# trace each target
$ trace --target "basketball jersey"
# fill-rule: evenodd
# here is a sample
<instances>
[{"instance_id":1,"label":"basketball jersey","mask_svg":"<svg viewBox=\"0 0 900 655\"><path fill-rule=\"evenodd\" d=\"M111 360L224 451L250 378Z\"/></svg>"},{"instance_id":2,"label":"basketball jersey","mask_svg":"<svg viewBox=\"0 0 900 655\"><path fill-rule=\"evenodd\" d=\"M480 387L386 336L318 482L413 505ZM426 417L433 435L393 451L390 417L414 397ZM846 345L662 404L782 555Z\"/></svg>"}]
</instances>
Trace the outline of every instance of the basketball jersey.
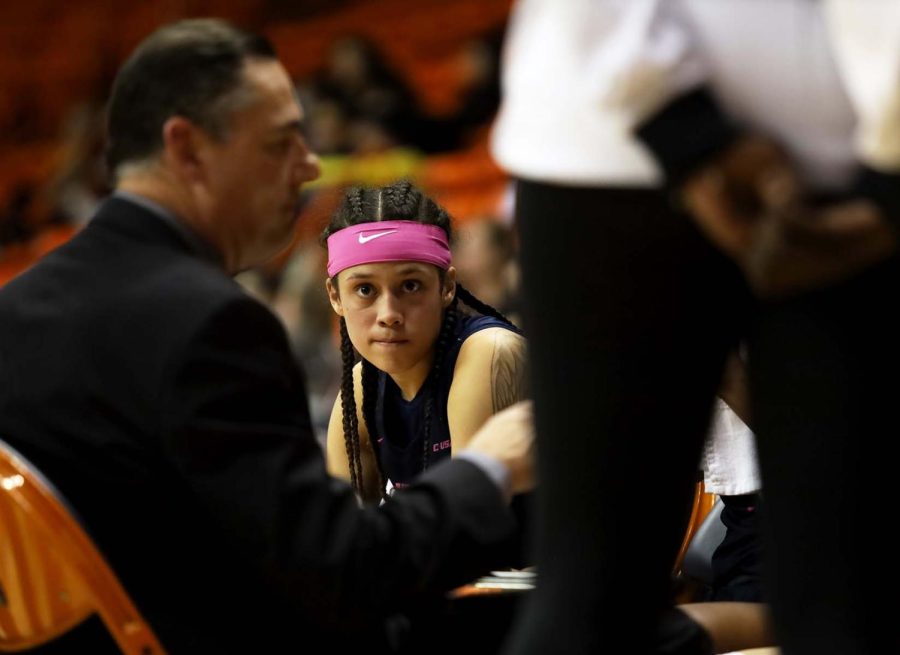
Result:
<instances>
[{"instance_id":1,"label":"basketball jersey","mask_svg":"<svg viewBox=\"0 0 900 655\"><path fill-rule=\"evenodd\" d=\"M451 440L447 412L447 404L454 370L461 346L468 337L486 328L499 327L519 333L518 329L493 317L477 315L471 316L460 313L456 322L453 337L435 378L424 385L413 399L407 401L402 396L400 389L388 375L379 371L377 377L377 398L375 412L376 434L371 441L383 475L395 489L407 486L422 470L451 455ZM436 384L437 388L431 414L431 430L428 444L424 443L425 406L429 393L428 384Z\"/></svg>"}]
</instances>

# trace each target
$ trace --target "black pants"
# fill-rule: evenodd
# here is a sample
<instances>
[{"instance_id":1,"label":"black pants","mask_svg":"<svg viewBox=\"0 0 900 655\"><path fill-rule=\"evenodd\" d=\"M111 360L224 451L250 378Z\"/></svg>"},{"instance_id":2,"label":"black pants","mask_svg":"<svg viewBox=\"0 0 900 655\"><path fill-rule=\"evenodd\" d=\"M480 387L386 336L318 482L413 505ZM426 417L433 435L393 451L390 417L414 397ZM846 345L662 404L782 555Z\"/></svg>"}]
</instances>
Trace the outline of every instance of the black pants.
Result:
<instances>
[{"instance_id":1,"label":"black pants","mask_svg":"<svg viewBox=\"0 0 900 655\"><path fill-rule=\"evenodd\" d=\"M750 382L763 478L766 596L772 603L783 653L900 653L900 635L895 626L898 603L892 595L900 583L900 570L895 564L899 545L889 534L890 508L881 504L895 493L898 433L896 408L900 394L900 324L894 310L900 285L900 261L896 257L842 283L783 303L772 303L761 307L750 335Z\"/></svg>"},{"instance_id":2,"label":"black pants","mask_svg":"<svg viewBox=\"0 0 900 655\"><path fill-rule=\"evenodd\" d=\"M758 493L733 496L720 496L724 506L719 518L726 528L725 536L713 553L711 559L712 583L706 600L723 601L763 602L764 598L762 588L762 539L760 517L763 507Z\"/></svg>"},{"instance_id":3,"label":"black pants","mask_svg":"<svg viewBox=\"0 0 900 655\"><path fill-rule=\"evenodd\" d=\"M673 212L664 195L645 191L564 188L521 182L517 202L522 251L525 332L528 338L538 434L537 555L540 585L520 619L512 653L591 653L619 647L630 653L649 652L656 647L655 627L658 613L670 602L670 574L687 521L699 456L726 354L735 343L749 302L737 268L705 242L685 217Z\"/></svg>"},{"instance_id":4,"label":"black pants","mask_svg":"<svg viewBox=\"0 0 900 655\"><path fill-rule=\"evenodd\" d=\"M517 219L521 233L525 328L529 341L538 436L537 555L540 585L521 612L508 651L515 653L655 652L660 646L655 625L669 599L670 572L686 523L696 467L726 355L741 337L749 337L751 392L766 496L768 589L785 652L876 653L865 642L893 638L891 652L899 652L884 609L874 603L875 568L891 562L893 544L877 530L874 488L886 490L887 446L894 434L887 398L899 385L883 382L883 372L898 372L898 325L885 319L898 275L895 261L836 289L765 307L754 306L739 271L700 235L687 217L673 209L665 195L656 191L562 187L522 181L517 196ZM870 479L870 459L877 459L878 480ZM888 591L897 588L897 574L892 572Z\"/></svg>"}]
</instances>

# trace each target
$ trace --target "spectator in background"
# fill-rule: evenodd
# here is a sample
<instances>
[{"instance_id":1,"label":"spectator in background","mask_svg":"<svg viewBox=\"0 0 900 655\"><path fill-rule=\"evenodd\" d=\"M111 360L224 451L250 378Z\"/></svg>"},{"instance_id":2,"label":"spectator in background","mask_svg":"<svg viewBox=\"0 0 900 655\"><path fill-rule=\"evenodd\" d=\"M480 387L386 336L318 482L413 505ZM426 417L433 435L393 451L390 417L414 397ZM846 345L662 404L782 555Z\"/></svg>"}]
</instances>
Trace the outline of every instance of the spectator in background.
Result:
<instances>
[{"instance_id":1,"label":"spectator in background","mask_svg":"<svg viewBox=\"0 0 900 655\"><path fill-rule=\"evenodd\" d=\"M447 152L465 147L489 124L499 105L499 52L502 41L502 30L469 40L462 45L455 59L459 79L460 97L457 107L448 116L434 116L424 109L415 91L399 72L395 71L375 42L361 35L348 36L336 41L329 50L325 65L304 89L311 99L311 142L323 144L322 153L365 153L378 152L396 146L412 147L427 153ZM325 121L323 128L316 125L318 120Z\"/></svg>"},{"instance_id":2,"label":"spectator in background","mask_svg":"<svg viewBox=\"0 0 900 655\"><path fill-rule=\"evenodd\" d=\"M362 135L352 133L363 132L368 139L374 139L371 133L376 132L380 134L379 143L386 147L407 141L409 126L418 123L420 113L417 100L406 81L396 73L373 41L360 35L351 35L335 41L329 50L324 68L315 76L310 87L315 103L333 103L350 125L348 136L351 150L357 150L355 143ZM368 145L366 149L371 150L372 146Z\"/></svg>"},{"instance_id":3,"label":"spectator in background","mask_svg":"<svg viewBox=\"0 0 900 655\"><path fill-rule=\"evenodd\" d=\"M328 98L317 98L311 95L308 91L302 95L308 98L304 105L309 107L307 134L311 147L315 148L317 152L323 155L341 155L350 154L353 150L350 126L351 122L346 109L339 101Z\"/></svg>"},{"instance_id":4,"label":"spectator in background","mask_svg":"<svg viewBox=\"0 0 900 655\"><path fill-rule=\"evenodd\" d=\"M297 246L285 268L279 287L272 301L272 309L282 320L288 333L294 353L303 368L308 396L312 423L318 440L324 452L328 425L334 401L340 389L341 365L338 336L333 312L326 293L322 290L322 280L326 273L326 255L317 240L310 240Z\"/></svg>"},{"instance_id":5,"label":"spectator in background","mask_svg":"<svg viewBox=\"0 0 900 655\"><path fill-rule=\"evenodd\" d=\"M518 273L514 231L492 215L471 218L459 228L457 238L454 244L454 262L459 279L474 295L495 308L516 324L520 324L519 312Z\"/></svg>"},{"instance_id":6,"label":"spectator in background","mask_svg":"<svg viewBox=\"0 0 900 655\"><path fill-rule=\"evenodd\" d=\"M110 192L109 178L104 159L105 146L105 124L106 116L101 100L79 104L70 112L63 129L61 159L54 177L46 188L47 204L54 221L66 223L82 227L95 212L100 203Z\"/></svg>"},{"instance_id":7,"label":"spectator in background","mask_svg":"<svg viewBox=\"0 0 900 655\"><path fill-rule=\"evenodd\" d=\"M488 34L470 39L462 44L455 57L459 98L455 107L448 115L434 116L420 110L417 114L416 121L409 124L406 130L407 137L413 144L427 152L436 153L463 149L482 137L496 113L500 100L499 64L503 33L501 29Z\"/></svg>"},{"instance_id":8,"label":"spectator in background","mask_svg":"<svg viewBox=\"0 0 900 655\"><path fill-rule=\"evenodd\" d=\"M500 53L505 32L501 29L482 36L467 40L462 46L456 58L460 79L460 99L458 107L453 114L442 121L444 128L450 133L456 144L450 147L461 147L471 140L478 131L489 126L499 107L500 101Z\"/></svg>"}]
</instances>

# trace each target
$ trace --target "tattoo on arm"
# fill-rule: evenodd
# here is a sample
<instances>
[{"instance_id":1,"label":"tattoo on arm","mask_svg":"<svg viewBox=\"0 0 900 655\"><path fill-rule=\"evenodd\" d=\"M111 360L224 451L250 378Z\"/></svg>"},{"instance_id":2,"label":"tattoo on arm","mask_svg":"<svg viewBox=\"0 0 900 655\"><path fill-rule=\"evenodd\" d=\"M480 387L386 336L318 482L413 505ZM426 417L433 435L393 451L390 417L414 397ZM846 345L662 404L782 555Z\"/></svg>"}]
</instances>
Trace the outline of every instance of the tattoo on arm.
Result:
<instances>
[{"instance_id":1,"label":"tattoo on arm","mask_svg":"<svg viewBox=\"0 0 900 655\"><path fill-rule=\"evenodd\" d=\"M491 387L493 410L494 414L526 397L527 369L526 344L525 339L517 336L513 338L505 336L495 338L491 367Z\"/></svg>"}]
</instances>

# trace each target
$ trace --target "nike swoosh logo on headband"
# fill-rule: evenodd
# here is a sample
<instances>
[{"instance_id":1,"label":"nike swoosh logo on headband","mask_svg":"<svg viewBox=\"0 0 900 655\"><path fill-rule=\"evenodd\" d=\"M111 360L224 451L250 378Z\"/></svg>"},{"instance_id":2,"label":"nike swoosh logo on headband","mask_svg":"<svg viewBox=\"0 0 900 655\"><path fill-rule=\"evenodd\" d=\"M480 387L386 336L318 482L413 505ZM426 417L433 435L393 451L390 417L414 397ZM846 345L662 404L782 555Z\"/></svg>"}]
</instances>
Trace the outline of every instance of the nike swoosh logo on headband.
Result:
<instances>
[{"instance_id":1,"label":"nike swoosh logo on headband","mask_svg":"<svg viewBox=\"0 0 900 655\"><path fill-rule=\"evenodd\" d=\"M374 234L367 236L362 235L364 234L359 234L358 241L360 244L364 244L374 239L394 233L399 230L394 229Z\"/></svg>"}]
</instances>

